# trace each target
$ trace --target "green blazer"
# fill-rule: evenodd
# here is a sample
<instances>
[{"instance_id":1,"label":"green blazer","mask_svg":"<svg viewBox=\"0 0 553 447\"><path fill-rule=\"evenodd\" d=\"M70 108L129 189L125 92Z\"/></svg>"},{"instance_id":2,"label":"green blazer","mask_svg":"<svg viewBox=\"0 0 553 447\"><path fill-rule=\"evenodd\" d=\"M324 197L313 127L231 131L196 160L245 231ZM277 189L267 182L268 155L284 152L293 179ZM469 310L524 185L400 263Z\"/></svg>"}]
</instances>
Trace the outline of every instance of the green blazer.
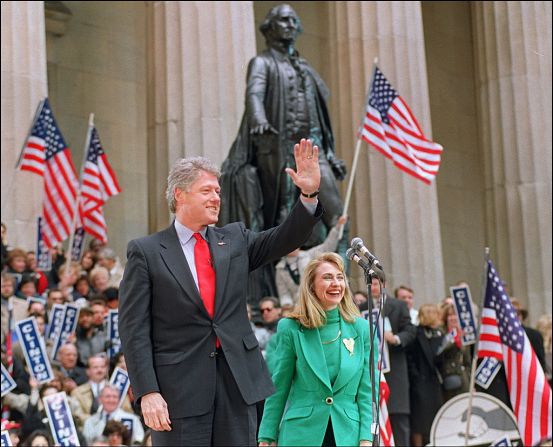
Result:
<instances>
[{"instance_id":1,"label":"green blazer","mask_svg":"<svg viewBox=\"0 0 553 447\"><path fill-rule=\"evenodd\" d=\"M371 408L372 396L369 369L369 328L367 320L358 317L353 323L349 323L340 318L340 369L334 384L330 383L329 375L318 329L305 329L294 319L282 319L279 323L277 333L277 345L274 354L272 377L277 391L266 400L258 438L266 440L276 440L279 446L321 446L330 417L331 418L336 444L346 446L359 445L360 440L372 440L371 427L373 417ZM353 349L351 355L343 340L353 339ZM377 361L377 343L375 339L374 350L376 367Z\"/></svg>"}]
</instances>

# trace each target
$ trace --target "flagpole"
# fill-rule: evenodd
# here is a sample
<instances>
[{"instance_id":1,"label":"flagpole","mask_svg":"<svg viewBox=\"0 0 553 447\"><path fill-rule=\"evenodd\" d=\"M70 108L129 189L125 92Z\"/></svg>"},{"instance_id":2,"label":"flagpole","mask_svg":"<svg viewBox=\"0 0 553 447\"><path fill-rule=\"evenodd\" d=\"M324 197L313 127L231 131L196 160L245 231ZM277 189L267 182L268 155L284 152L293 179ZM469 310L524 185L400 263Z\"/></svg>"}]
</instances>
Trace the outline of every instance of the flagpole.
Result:
<instances>
[{"instance_id":1,"label":"flagpole","mask_svg":"<svg viewBox=\"0 0 553 447\"><path fill-rule=\"evenodd\" d=\"M470 431L470 427L472 408L475 380L475 373L478 357L478 352L480 341L480 331L482 323L482 316L486 293L487 275L487 270L490 251L489 247L485 247L485 260L484 271L481 288L482 293L482 297L479 312L479 320L476 332L476 342L472 362L470 375L469 396L469 400L467 414L467 421L465 435L465 447L468 447L468 439Z\"/></svg>"},{"instance_id":2,"label":"flagpole","mask_svg":"<svg viewBox=\"0 0 553 447\"><path fill-rule=\"evenodd\" d=\"M342 215L348 215L349 203L350 203L351 195L359 157L361 145L361 139L358 134L355 150L349 181L345 199L343 211ZM377 65L378 61L378 57L374 57L373 66L369 87L364 104L364 114L365 114L366 105L367 105L370 94L371 87L374 80L375 73L375 69ZM339 235L338 239L342 238L344 230L344 225L342 225L339 231ZM361 121L361 127L364 120L364 115Z\"/></svg>"},{"instance_id":3,"label":"flagpole","mask_svg":"<svg viewBox=\"0 0 553 447\"><path fill-rule=\"evenodd\" d=\"M47 98L45 98L40 101L39 105L36 110L35 113L34 117L28 131L19 155L18 159L16 163L15 169L18 169L21 163L22 158L25 147L34 126L38 117L42 111L43 108Z\"/></svg>"},{"instance_id":4,"label":"flagpole","mask_svg":"<svg viewBox=\"0 0 553 447\"><path fill-rule=\"evenodd\" d=\"M68 244L68 252L66 253L66 257L65 272L68 273L71 261L71 253L74 240L74 233L75 233L79 207L84 169L86 163L87 155L90 143L91 138L92 130L94 126L94 113L90 113L86 139L84 149L84 156L82 160L76 199L74 208L74 212L73 221L70 233L70 236Z\"/></svg>"}]
</instances>

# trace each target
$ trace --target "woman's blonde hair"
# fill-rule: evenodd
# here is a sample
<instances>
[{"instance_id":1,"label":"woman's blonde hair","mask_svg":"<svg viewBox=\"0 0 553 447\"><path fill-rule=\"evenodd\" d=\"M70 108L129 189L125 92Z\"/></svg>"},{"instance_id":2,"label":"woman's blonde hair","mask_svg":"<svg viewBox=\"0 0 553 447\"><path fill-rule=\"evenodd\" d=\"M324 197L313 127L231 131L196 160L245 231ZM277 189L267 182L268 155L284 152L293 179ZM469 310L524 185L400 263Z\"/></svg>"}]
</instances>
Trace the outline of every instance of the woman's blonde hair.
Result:
<instances>
[{"instance_id":1,"label":"woman's blonde hair","mask_svg":"<svg viewBox=\"0 0 553 447\"><path fill-rule=\"evenodd\" d=\"M420 326L430 327L435 326L439 326L441 321L440 320L440 312L439 307L435 304L427 304L422 305L419 309L418 317Z\"/></svg>"},{"instance_id":2,"label":"woman's blonde hair","mask_svg":"<svg viewBox=\"0 0 553 447\"><path fill-rule=\"evenodd\" d=\"M339 311L343 319L349 322L353 322L360 314L358 309L354 302L347 278L343 261L341 257L335 253L327 252L318 256L307 265L302 275L299 292L299 298L297 304L289 317L297 320L303 326L310 329L320 327L324 325L326 321L326 315L322 304L315 294L314 285L318 267L325 262L333 265L344 275L345 285L344 297L340 302L338 306Z\"/></svg>"}]
</instances>

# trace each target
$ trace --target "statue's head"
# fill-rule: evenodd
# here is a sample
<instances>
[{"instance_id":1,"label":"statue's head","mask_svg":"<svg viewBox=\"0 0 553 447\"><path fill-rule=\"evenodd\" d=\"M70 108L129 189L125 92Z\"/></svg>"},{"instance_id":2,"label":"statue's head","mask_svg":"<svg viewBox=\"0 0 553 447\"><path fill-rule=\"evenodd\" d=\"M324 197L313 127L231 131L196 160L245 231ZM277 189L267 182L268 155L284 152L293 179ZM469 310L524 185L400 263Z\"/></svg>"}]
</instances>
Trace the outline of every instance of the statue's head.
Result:
<instances>
[{"instance_id":1,"label":"statue's head","mask_svg":"<svg viewBox=\"0 0 553 447\"><path fill-rule=\"evenodd\" d=\"M293 43L299 34L303 31L299 17L290 5L286 4L281 4L272 8L259 28L261 32L265 37L267 41L283 41Z\"/></svg>"}]
</instances>

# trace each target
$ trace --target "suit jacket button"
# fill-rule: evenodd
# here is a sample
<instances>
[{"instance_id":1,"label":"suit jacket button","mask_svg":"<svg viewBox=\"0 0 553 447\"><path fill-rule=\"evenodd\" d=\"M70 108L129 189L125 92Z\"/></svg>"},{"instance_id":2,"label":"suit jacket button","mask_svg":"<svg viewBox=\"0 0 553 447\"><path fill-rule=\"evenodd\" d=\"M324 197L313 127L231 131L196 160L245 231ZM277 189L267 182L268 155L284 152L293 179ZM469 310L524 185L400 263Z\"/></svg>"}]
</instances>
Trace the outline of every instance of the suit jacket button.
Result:
<instances>
[{"instance_id":1,"label":"suit jacket button","mask_svg":"<svg viewBox=\"0 0 553 447\"><path fill-rule=\"evenodd\" d=\"M326 404L331 405L333 404L333 398L331 397L327 397L325 400Z\"/></svg>"},{"instance_id":2,"label":"suit jacket button","mask_svg":"<svg viewBox=\"0 0 553 447\"><path fill-rule=\"evenodd\" d=\"M209 355L210 358L214 358L216 356L216 352L211 352Z\"/></svg>"}]
</instances>

